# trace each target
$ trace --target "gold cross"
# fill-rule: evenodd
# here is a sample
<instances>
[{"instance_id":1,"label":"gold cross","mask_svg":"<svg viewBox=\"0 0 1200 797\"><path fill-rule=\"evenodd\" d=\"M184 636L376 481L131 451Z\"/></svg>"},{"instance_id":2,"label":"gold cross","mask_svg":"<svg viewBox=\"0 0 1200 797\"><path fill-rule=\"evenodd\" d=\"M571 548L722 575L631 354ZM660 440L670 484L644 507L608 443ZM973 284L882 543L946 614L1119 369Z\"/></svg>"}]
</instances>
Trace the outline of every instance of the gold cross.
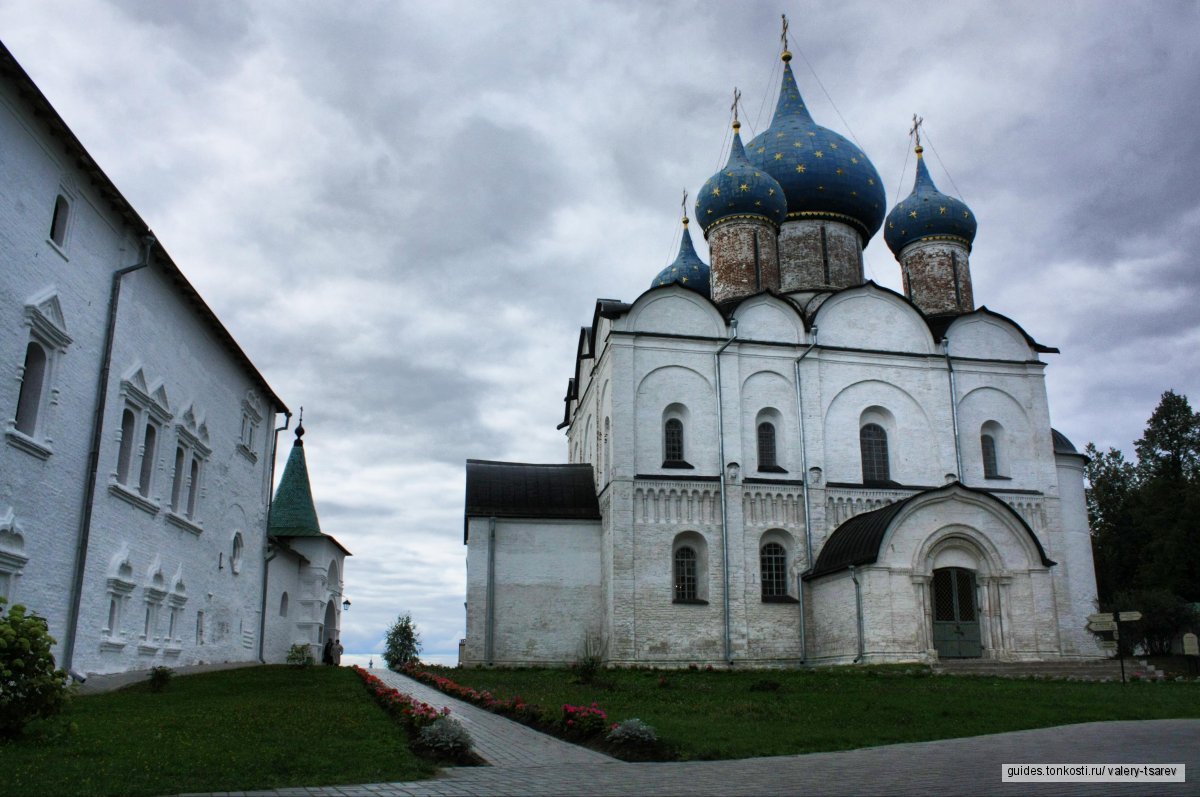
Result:
<instances>
[{"instance_id":1,"label":"gold cross","mask_svg":"<svg viewBox=\"0 0 1200 797\"><path fill-rule=\"evenodd\" d=\"M921 147L920 136L920 127L923 122L923 118L918 117L914 112L913 117L913 125L909 132L911 136L915 136L915 142L917 147Z\"/></svg>"},{"instance_id":2,"label":"gold cross","mask_svg":"<svg viewBox=\"0 0 1200 797\"><path fill-rule=\"evenodd\" d=\"M783 51L788 51L788 22L786 14L781 14L782 20L782 29L781 38Z\"/></svg>"},{"instance_id":3,"label":"gold cross","mask_svg":"<svg viewBox=\"0 0 1200 797\"><path fill-rule=\"evenodd\" d=\"M738 125L738 111L737 109L740 102L741 92L735 86L734 93L734 97L731 109L735 126Z\"/></svg>"}]
</instances>

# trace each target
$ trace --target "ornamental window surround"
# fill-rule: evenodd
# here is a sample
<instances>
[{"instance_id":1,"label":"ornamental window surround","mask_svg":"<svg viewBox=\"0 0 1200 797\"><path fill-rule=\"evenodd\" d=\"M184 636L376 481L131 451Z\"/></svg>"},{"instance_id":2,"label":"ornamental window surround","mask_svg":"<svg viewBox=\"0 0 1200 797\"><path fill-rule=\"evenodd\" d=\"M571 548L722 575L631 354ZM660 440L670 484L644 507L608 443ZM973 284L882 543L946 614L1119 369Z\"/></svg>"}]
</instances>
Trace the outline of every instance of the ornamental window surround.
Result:
<instances>
[{"instance_id":1,"label":"ornamental window surround","mask_svg":"<svg viewBox=\"0 0 1200 797\"><path fill-rule=\"evenodd\" d=\"M106 583L106 589L108 600L107 625L102 630L101 650L122 650L126 643L126 635L123 629L123 622L127 607L135 587L133 568L128 558L128 546L122 546L111 562Z\"/></svg>"},{"instance_id":2,"label":"ornamental window surround","mask_svg":"<svg viewBox=\"0 0 1200 797\"><path fill-rule=\"evenodd\" d=\"M142 653L152 653L157 651L161 643L166 641L159 633L161 610L168 595L164 578L157 559L150 566L149 584L143 588L144 620L138 650Z\"/></svg>"},{"instance_id":3,"label":"ornamental window surround","mask_svg":"<svg viewBox=\"0 0 1200 797\"><path fill-rule=\"evenodd\" d=\"M768 542L760 548L761 590L761 594L764 601L776 598L786 597L788 593L788 579L787 552L783 545L777 542Z\"/></svg>"},{"instance_id":4,"label":"ornamental window surround","mask_svg":"<svg viewBox=\"0 0 1200 797\"><path fill-rule=\"evenodd\" d=\"M25 553L24 536L12 509L8 508L0 517L0 596L13 603L16 591L16 587L28 558Z\"/></svg>"},{"instance_id":5,"label":"ornamental window surround","mask_svg":"<svg viewBox=\"0 0 1200 797\"><path fill-rule=\"evenodd\" d=\"M160 508L157 497L153 495L155 471L158 467L159 442L162 429L166 428L172 417L165 389L160 385L153 389L148 388L142 369L138 368L130 377L122 380L120 392L123 399L116 469L110 476L110 493L151 514L156 514Z\"/></svg>"},{"instance_id":6,"label":"ornamental window surround","mask_svg":"<svg viewBox=\"0 0 1200 797\"><path fill-rule=\"evenodd\" d=\"M674 403L667 406L663 413L662 429L663 449L663 461L662 468L667 469L693 469L692 465L686 461L686 453L685 430L687 425L689 413L687 407L679 403Z\"/></svg>"},{"instance_id":7,"label":"ornamental window surround","mask_svg":"<svg viewBox=\"0 0 1200 797\"><path fill-rule=\"evenodd\" d=\"M22 363L17 373L17 378L21 385L13 416L7 421L6 436L9 444L41 459L47 459L53 452L53 441L50 434L59 400L57 377L59 362L73 340L67 333L60 302L56 293L51 289L30 299L25 306L25 325L29 330Z\"/></svg>"},{"instance_id":8,"label":"ornamental window surround","mask_svg":"<svg viewBox=\"0 0 1200 797\"><path fill-rule=\"evenodd\" d=\"M862 476L864 484L890 481L889 455L887 433L882 426L874 423L867 423L860 428L860 449L862 461Z\"/></svg>"},{"instance_id":9,"label":"ornamental window surround","mask_svg":"<svg viewBox=\"0 0 1200 797\"><path fill-rule=\"evenodd\" d=\"M696 531L687 531L676 535L672 545L671 554L672 602L678 604L707 604L708 593L707 562L707 547L705 538Z\"/></svg>"},{"instance_id":10,"label":"ornamental window surround","mask_svg":"<svg viewBox=\"0 0 1200 797\"><path fill-rule=\"evenodd\" d=\"M166 599L168 610L168 626L166 635L162 640L168 655L178 655L182 647L182 619L184 608L187 602L186 586L182 577L181 567L176 573L173 579L174 585L171 592Z\"/></svg>"},{"instance_id":11,"label":"ornamental window surround","mask_svg":"<svg viewBox=\"0 0 1200 797\"><path fill-rule=\"evenodd\" d=\"M194 407L188 407L176 425L176 441L169 512L167 518L170 522L194 533L201 533L203 524L197 519L199 499L202 495L202 482L205 466L211 454L208 444L209 436L206 424L203 420L197 422Z\"/></svg>"},{"instance_id":12,"label":"ornamental window surround","mask_svg":"<svg viewBox=\"0 0 1200 797\"><path fill-rule=\"evenodd\" d=\"M989 420L981 426L980 435L981 459L985 479L1007 479L1011 476L1008 471L1005 430L998 422Z\"/></svg>"},{"instance_id":13,"label":"ornamental window surround","mask_svg":"<svg viewBox=\"0 0 1200 797\"><path fill-rule=\"evenodd\" d=\"M60 191L56 197L52 212L47 241L53 245L55 249L65 256L65 250L67 246L68 237L72 224L72 198L69 191L64 187L60 187Z\"/></svg>"},{"instance_id":14,"label":"ornamental window surround","mask_svg":"<svg viewBox=\"0 0 1200 797\"><path fill-rule=\"evenodd\" d=\"M242 402L242 419L240 437L236 450L252 462L256 462L258 457L256 450L258 431L264 417L262 400L254 389L249 389Z\"/></svg>"}]
</instances>

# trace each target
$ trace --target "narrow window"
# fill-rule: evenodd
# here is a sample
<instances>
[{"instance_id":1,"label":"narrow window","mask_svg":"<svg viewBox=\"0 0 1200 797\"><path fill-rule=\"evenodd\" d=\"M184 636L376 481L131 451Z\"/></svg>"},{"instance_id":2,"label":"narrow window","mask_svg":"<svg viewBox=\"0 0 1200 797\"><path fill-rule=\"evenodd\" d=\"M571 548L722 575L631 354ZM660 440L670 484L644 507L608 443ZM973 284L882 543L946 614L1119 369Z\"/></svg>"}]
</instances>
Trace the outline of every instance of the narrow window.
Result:
<instances>
[{"instance_id":1,"label":"narrow window","mask_svg":"<svg viewBox=\"0 0 1200 797\"><path fill-rule=\"evenodd\" d=\"M166 638L168 641L174 638L176 630L177 616L179 611L178 607L172 606L169 611L168 631Z\"/></svg>"},{"instance_id":2,"label":"narrow window","mask_svg":"<svg viewBox=\"0 0 1200 797\"><path fill-rule=\"evenodd\" d=\"M187 519L193 519L195 512L197 497L199 491L200 471L200 464L198 460L193 457L190 468L190 472L188 482L188 491L186 513Z\"/></svg>"},{"instance_id":3,"label":"narrow window","mask_svg":"<svg viewBox=\"0 0 1200 797\"><path fill-rule=\"evenodd\" d=\"M64 245L68 219L69 217L69 204L66 198L59 194L56 200L51 223L50 236L54 243L60 247Z\"/></svg>"},{"instance_id":4,"label":"narrow window","mask_svg":"<svg viewBox=\"0 0 1200 797\"><path fill-rule=\"evenodd\" d=\"M16 417L16 429L27 436L33 437L36 431L45 380L47 360L45 350L37 343L31 341L27 347Z\"/></svg>"},{"instance_id":5,"label":"narrow window","mask_svg":"<svg viewBox=\"0 0 1200 797\"><path fill-rule=\"evenodd\" d=\"M282 617L286 617L288 613L288 605L289 601L288 594L285 590L282 594L280 602L279 615Z\"/></svg>"},{"instance_id":6,"label":"narrow window","mask_svg":"<svg viewBox=\"0 0 1200 797\"><path fill-rule=\"evenodd\" d=\"M984 472L985 478L991 479L998 478L999 474L997 465L996 446L995 438L990 434L985 433L981 435L981 447Z\"/></svg>"},{"instance_id":7,"label":"narrow window","mask_svg":"<svg viewBox=\"0 0 1200 797\"><path fill-rule=\"evenodd\" d=\"M240 532L234 535L232 546L230 563L232 572L237 575L240 571L243 549L243 541Z\"/></svg>"},{"instance_id":8,"label":"narrow window","mask_svg":"<svg viewBox=\"0 0 1200 797\"><path fill-rule=\"evenodd\" d=\"M204 611L198 611L196 618L195 636L197 645L200 646L204 645Z\"/></svg>"},{"instance_id":9,"label":"narrow window","mask_svg":"<svg viewBox=\"0 0 1200 797\"><path fill-rule=\"evenodd\" d=\"M681 420L672 417L664 423L664 446L665 460L669 462L682 462L684 458L684 446L683 425Z\"/></svg>"},{"instance_id":10,"label":"narrow window","mask_svg":"<svg viewBox=\"0 0 1200 797\"><path fill-rule=\"evenodd\" d=\"M144 497L149 496L154 465L157 431L153 424L147 423L145 432L139 482L139 493Z\"/></svg>"},{"instance_id":11,"label":"narrow window","mask_svg":"<svg viewBox=\"0 0 1200 797\"><path fill-rule=\"evenodd\" d=\"M110 603L108 617L108 626L107 633L111 636L117 636L120 622L120 598L114 595L110 597Z\"/></svg>"},{"instance_id":12,"label":"narrow window","mask_svg":"<svg viewBox=\"0 0 1200 797\"><path fill-rule=\"evenodd\" d=\"M888 444L886 431L878 424L870 423L863 426L860 431L860 445L864 483L879 482L885 482L890 480L890 473L888 459Z\"/></svg>"},{"instance_id":13,"label":"narrow window","mask_svg":"<svg viewBox=\"0 0 1200 797\"><path fill-rule=\"evenodd\" d=\"M777 468L775 427L772 423L764 422L758 425L757 430L758 463L760 470Z\"/></svg>"},{"instance_id":14,"label":"narrow window","mask_svg":"<svg viewBox=\"0 0 1200 797\"><path fill-rule=\"evenodd\" d=\"M764 599L783 596L787 596L787 557L785 548L778 543L770 542L763 546L760 553L760 558L762 589L762 595Z\"/></svg>"},{"instance_id":15,"label":"narrow window","mask_svg":"<svg viewBox=\"0 0 1200 797\"><path fill-rule=\"evenodd\" d=\"M136 417L132 409L126 408L123 413L121 428L121 437L117 470L117 482L128 485L129 480L136 422Z\"/></svg>"},{"instance_id":16,"label":"narrow window","mask_svg":"<svg viewBox=\"0 0 1200 797\"><path fill-rule=\"evenodd\" d=\"M183 446L177 446L175 461L170 507L172 512L178 513L180 509L180 501L182 494L182 489L185 477L185 464L186 454Z\"/></svg>"},{"instance_id":17,"label":"narrow window","mask_svg":"<svg viewBox=\"0 0 1200 797\"><path fill-rule=\"evenodd\" d=\"M692 548L684 545L676 550L674 556L674 577L675 601L697 601L696 551Z\"/></svg>"}]
</instances>

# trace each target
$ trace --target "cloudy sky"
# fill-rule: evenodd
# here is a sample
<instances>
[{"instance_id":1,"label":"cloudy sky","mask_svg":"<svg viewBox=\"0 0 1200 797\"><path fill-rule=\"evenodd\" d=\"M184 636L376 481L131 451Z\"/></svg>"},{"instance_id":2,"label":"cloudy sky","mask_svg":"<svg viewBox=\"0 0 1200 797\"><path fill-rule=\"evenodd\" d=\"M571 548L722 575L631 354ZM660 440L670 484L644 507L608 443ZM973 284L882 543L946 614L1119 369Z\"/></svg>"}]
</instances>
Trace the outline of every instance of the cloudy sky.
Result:
<instances>
[{"instance_id":1,"label":"cloudy sky","mask_svg":"<svg viewBox=\"0 0 1200 797\"><path fill-rule=\"evenodd\" d=\"M304 405L308 462L323 528L350 548L343 638L350 652L378 651L388 623L411 610L431 657L452 656L464 628L463 460L565 461L562 400L580 324L589 323L596 297L634 300L675 253L681 190L693 192L724 161L731 90L741 88L749 136L767 125L779 79L779 14L788 12L799 85L816 120L856 140L878 167L891 205L911 189L910 118L925 117L927 156L938 187L968 201L980 223L971 262L976 300L1019 321L1037 340L1063 349L1045 357L1053 423L1076 443L1131 448L1162 391L1172 387L1200 403L1200 43L1200 4L1192 2L562 2L167 2L163 0L0 0L0 36L292 409ZM866 251L868 277L899 290L899 270L879 235Z\"/></svg>"}]
</instances>

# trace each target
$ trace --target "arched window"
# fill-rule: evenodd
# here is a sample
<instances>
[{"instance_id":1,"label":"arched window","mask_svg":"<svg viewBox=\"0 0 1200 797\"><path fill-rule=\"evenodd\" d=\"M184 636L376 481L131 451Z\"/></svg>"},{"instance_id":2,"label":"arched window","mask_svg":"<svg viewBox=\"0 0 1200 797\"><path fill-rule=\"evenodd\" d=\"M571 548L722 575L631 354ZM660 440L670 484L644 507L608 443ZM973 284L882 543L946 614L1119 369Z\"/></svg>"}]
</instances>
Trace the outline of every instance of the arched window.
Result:
<instances>
[{"instance_id":1,"label":"arched window","mask_svg":"<svg viewBox=\"0 0 1200 797\"><path fill-rule=\"evenodd\" d=\"M684 454L684 430L682 421L677 418L668 418L664 424L664 459L666 463L681 463L685 461Z\"/></svg>"},{"instance_id":2,"label":"arched window","mask_svg":"<svg viewBox=\"0 0 1200 797\"><path fill-rule=\"evenodd\" d=\"M997 462L997 454L995 438L990 434L985 432L981 434L981 448L984 473L985 478L992 479L997 478L999 474Z\"/></svg>"},{"instance_id":3,"label":"arched window","mask_svg":"<svg viewBox=\"0 0 1200 797\"><path fill-rule=\"evenodd\" d=\"M179 513L181 505L180 501L182 494L182 488L186 477L185 472L185 466L186 454L185 449L181 446L177 446L173 476L170 508L172 512Z\"/></svg>"},{"instance_id":4,"label":"arched window","mask_svg":"<svg viewBox=\"0 0 1200 797\"><path fill-rule=\"evenodd\" d=\"M232 573L238 574L241 568L243 553L243 540L240 532L235 532L232 543L230 562Z\"/></svg>"},{"instance_id":5,"label":"arched window","mask_svg":"<svg viewBox=\"0 0 1200 797\"><path fill-rule=\"evenodd\" d=\"M280 602L279 615L282 617L286 617L288 613L288 605L289 601L288 594L285 590L282 594Z\"/></svg>"},{"instance_id":6,"label":"arched window","mask_svg":"<svg viewBox=\"0 0 1200 797\"><path fill-rule=\"evenodd\" d=\"M695 549L689 546L680 546L674 552L674 599L678 602L693 602L698 600L697 563L697 557Z\"/></svg>"},{"instance_id":7,"label":"arched window","mask_svg":"<svg viewBox=\"0 0 1200 797\"><path fill-rule=\"evenodd\" d=\"M862 426L860 430L860 445L864 483L879 482L885 482L890 480L887 433L879 424L869 423Z\"/></svg>"},{"instance_id":8,"label":"arched window","mask_svg":"<svg viewBox=\"0 0 1200 797\"><path fill-rule=\"evenodd\" d=\"M136 421L136 416L132 409L127 408L123 411L121 429L121 437L117 470L117 481L123 484L128 484L132 459Z\"/></svg>"},{"instance_id":9,"label":"arched window","mask_svg":"<svg viewBox=\"0 0 1200 797\"><path fill-rule=\"evenodd\" d=\"M186 515L189 520L194 518L200 478L200 461L193 457L190 467L188 486L188 493L186 509Z\"/></svg>"},{"instance_id":10,"label":"arched window","mask_svg":"<svg viewBox=\"0 0 1200 797\"><path fill-rule=\"evenodd\" d=\"M67 231L67 224L69 217L69 201L61 194L57 196L54 208L50 231L50 237L53 242L60 247L64 245Z\"/></svg>"},{"instance_id":11,"label":"arched window","mask_svg":"<svg viewBox=\"0 0 1200 797\"><path fill-rule=\"evenodd\" d=\"M782 597L788 595L787 570L787 553L783 546L775 542L770 542L762 546L760 553L761 578L763 599Z\"/></svg>"},{"instance_id":12,"label":"arched window","mask_svg":"<svg viewBox=\"0 0 1200 797\"><path fill-rule=\"evenodd\" d=\"M145 430L138 491L144 497L149 496L153 473L157 434L157 428L151 423L147 423Z\"/></svg>"},{"instance_id":13,"label":"arched window","mask_svg":"<svg viewBox=\"0 0 1200 797\"><path fill-rule=\"evenodd\" d=\"M15 422L16 430L32 438L36 433L45 381L47 358L45 350L38 343L31 341L27 347Z\"/></svg>"},{"instance_id":14,"label":"arched window","mask_svg":"<svg viewBox=\"0 0 1200 797\"><path fill-rule=\"evenodd\" d=\"M767 422L758 423L757 432L758 470L775 470L778 466L776 448L776 432L774 424Z\"/></svg>"}]
</instances>

